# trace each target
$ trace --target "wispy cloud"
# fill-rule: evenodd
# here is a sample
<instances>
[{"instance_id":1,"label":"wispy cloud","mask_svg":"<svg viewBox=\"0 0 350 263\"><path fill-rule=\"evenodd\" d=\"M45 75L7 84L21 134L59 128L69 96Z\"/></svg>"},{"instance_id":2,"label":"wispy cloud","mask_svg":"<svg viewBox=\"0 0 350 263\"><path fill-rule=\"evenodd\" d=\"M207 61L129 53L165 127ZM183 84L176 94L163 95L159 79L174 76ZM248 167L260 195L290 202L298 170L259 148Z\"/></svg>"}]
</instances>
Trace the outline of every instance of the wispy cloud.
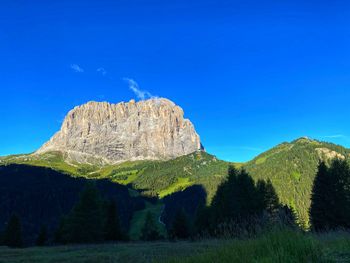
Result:
<instances>
[{"instance_id":1,"label":"wispy cloud","mask_svg":"<svg viewBox=\"0 0 350 263\"><path fill-rule=\"evenodd\" d=\"M333 134L335 135L331 135L321 136L324 138L346 138L348 137L342 134Z\"/></svg>"},{"instance_id":2,"label":"wispy cloud","mask_svg":"<svg viewBox=\"0 0 350 263\"><path fill-rule=\"evenodd\" d=\"M132 90L134 92L138 99L143 100L149 98L157 98L157 96L153 96L150 92L143 90L140 89L136 81L132 79L128 78L123 78L123 80L127 82L129 86L130 90Z\"/></svg>"},{"instance_id":3,"label":"wispy cloud","mask_svg":"<svg viewBox=\"0 0 350 263\"><path fill-rule=\"evenodd\" d=\"M250 151L259 152L263 151L263 149L255 147L243 146L239 146L235 147L231 147L234 149L243 150Z\"/></svg>"},{"instance_id":4,"label":"wispy cloud","mask_svg":"<svg viewBox=\"0 0 350 263\"><path fill-rule=\"evenodd\" d=\"M245 151L260 152L264 151L264 149L256 147L246 146L228 146L223 145L219 146L219 149L224 149L226 151L231 151L238 150Z\"/></svg>"},{"instance_id":5,"label":"wispy cloud","mask_svg":"<svg viewBox=\"0 0 350 263\"><path fill-rule=\"evenodd\" d=\"M107 72L103 67L101 67L96 70L96 71L100 73L104 76L108 73Z\"/></svg>"},{"instance_id":6,"label":"wispy cloud","mask_svg":"<svg viewBox=\"0 0 350 263\"><path fill-rule=\"evenodd\" d=\"M83 67L82 69L78 64L71 64L70 67L72 70L78 73L83 73L84 71Z\"/></svg>"}]
</instances>

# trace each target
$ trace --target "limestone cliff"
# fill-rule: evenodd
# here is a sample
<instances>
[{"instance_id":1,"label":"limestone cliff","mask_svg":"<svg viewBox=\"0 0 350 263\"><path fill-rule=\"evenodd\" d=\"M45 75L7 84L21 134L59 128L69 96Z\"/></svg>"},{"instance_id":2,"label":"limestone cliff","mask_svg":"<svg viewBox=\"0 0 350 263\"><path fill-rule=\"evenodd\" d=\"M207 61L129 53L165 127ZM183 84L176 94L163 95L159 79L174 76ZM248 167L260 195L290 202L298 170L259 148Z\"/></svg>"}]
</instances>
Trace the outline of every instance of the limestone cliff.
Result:
<instances>
[{"instance_id":1,"label":"limestone cliff","mask_svg":"<svg viewBox=\"0 0 350 263\"><path fill-rule=\"evenodd\" d=\"M76 107L68 113L63 122L61 129L46 143L34 154L39 154L47 152L56 151L62 152L66 156L67 160L82 163L89 163L97 161L104 163L116 163L131 160L146 160L169 159L188 154L201 149L200 139L194 128L193 124L187 119L184 119L184 114L182 109L169 100L160 98L136 102L133 100L127 103L122 102L117 104L113 104L105 102L89 102L83 105Z\"/></svg>"}]
</instances>

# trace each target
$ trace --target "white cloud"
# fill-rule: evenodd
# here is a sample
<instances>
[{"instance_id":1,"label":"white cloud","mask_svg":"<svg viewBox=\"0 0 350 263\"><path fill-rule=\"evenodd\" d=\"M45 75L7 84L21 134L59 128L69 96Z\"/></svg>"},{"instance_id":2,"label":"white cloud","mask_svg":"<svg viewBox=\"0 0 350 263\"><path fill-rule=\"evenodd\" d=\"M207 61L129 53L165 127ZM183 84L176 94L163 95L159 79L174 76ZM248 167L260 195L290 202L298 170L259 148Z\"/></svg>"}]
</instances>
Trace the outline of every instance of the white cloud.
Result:
<instances>
[{"instance_id":1,"label":"white cloud","mask_svg":"<svg viewBox=\"0 0 350 263\"><path fill-rule=\"evenodd\" d=\"M140 89L136 81L132 79L128 78L122 78L128 83L130 90L132 90L134 92L138 99L143 100L149 98L157 98L157 96L153 96L150 92L143 90Z\"/></svg>"},{"instance_id":2,"label":"white cloud","mask_svg":"<svg viewBox=\"0 0 350 263\"><path fill-rule=\"evenodd\" d=\"M322 136L325 138L344 138L348 137L342 134L334 134L336 135L332 135Z\"/></svg>"},{"instance_id":3,"label":"white cloud","mask_svg":"<svg viewBox=\"0 0 350 263\"><path fill-rule=\"evenodd\" d=\"M70 67L71 69L78 73L83 73L84 72L84 68L83 70L78 64L71 64Z\"/></svg>"},{"instance_id":4,"label":"white cloud","mask_svg":"<svg viewBox=\"0 0 350 263\"><path fill-rule=\"evenodd\" d=\"M97 72L101 73L104 77L107 73L107 72L103 67L101 67L97 69Z\"/></svg>"}]
</instances>

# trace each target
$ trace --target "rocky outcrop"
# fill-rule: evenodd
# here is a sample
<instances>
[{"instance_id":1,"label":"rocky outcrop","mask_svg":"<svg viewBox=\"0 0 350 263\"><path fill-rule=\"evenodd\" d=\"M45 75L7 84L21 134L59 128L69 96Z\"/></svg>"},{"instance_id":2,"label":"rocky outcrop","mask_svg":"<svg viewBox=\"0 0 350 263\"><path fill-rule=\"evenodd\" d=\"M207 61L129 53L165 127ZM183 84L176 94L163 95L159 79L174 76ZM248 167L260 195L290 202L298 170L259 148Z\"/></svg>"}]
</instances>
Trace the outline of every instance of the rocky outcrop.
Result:
<instances>
[{"instance_id":1,"label":"rocky outcrop","mask_svg":"<svg viewBox=\"0 0 350 263\"><path fill-rule=\"evenodd\" d=\"M132 160L148 160L169 159L188 154L201 149L200 139L191 122L183 117L184 113L182 109L169 100L160 98L136 102L133 100L127 103L122 102L117 104L112 104L105 102L89 102L83 105L76 107L70 111L64 120L60 131L56 133L53 137L38 150L35 154L41 154L46 152L57 151L64 153L67 160L83 163L94 163L97 161L104 163L117 163Z\"/></svg>"}]
</instances>

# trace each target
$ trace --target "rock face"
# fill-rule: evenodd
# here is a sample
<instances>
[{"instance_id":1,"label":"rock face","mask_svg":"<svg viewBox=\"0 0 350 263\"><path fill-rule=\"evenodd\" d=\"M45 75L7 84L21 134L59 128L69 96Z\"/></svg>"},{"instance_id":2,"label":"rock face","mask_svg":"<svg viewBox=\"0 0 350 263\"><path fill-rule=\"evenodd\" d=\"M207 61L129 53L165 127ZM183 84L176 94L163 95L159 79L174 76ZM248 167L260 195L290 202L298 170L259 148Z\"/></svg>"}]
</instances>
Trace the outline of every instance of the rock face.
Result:
<instances>
[{"instance_id":1,"label":"rock face","mask_svg":"<svg viewBox=\"0 0 350 263\"><path fill-rule=\"evenodd\" d=\"M166 99L161 99L160 98L136 102L133 100L127 103L122 102L117 104L112 104L105 102L89 102L83 105L76 107L68 113L64 120L60 131L56 133L53 137L38 150L35 154L41 154L46 152L57 151L62 152L68 161L73 161L81 163L95 163L96 161L109 164L132 160L148 160L169 159L188 154L201 149L200 139L191 122L183 117L183 110L172 102Z\"/></svg>"}]
</instances>

